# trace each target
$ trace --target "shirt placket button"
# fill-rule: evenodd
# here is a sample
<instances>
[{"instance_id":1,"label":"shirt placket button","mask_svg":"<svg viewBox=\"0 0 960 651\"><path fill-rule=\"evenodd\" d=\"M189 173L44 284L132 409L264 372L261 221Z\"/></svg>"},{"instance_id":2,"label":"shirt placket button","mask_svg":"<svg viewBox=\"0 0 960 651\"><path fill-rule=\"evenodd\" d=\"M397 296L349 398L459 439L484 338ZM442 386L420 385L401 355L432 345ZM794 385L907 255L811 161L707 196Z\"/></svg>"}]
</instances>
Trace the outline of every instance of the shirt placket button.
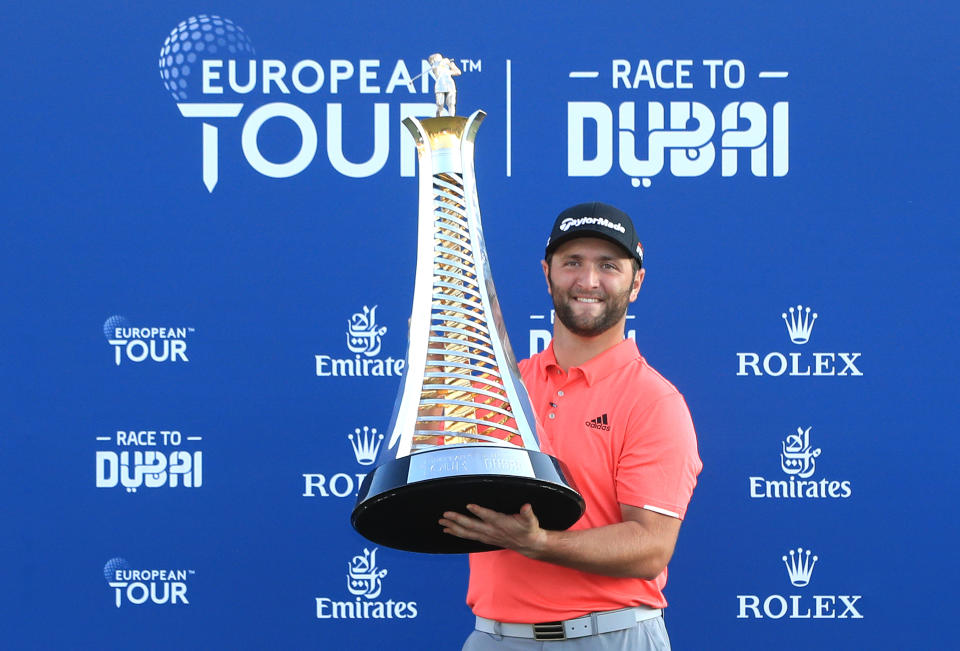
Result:
<instances>
[{"instance_id":1,"label":"shirt placket button","mask_svg":"<svg viewBox=\"0 0 960 651\"><path fill-rule=\"evenodd\" d=\"M557 400L564 395L564 390L559 390L555 393L557 393L558 398L555 398L555 400L549 402L549 406L553 409L557 409L559 406ZM555 419L556 415L554 412L548 412L548 419Z\"/></svg>"}]
</instances>

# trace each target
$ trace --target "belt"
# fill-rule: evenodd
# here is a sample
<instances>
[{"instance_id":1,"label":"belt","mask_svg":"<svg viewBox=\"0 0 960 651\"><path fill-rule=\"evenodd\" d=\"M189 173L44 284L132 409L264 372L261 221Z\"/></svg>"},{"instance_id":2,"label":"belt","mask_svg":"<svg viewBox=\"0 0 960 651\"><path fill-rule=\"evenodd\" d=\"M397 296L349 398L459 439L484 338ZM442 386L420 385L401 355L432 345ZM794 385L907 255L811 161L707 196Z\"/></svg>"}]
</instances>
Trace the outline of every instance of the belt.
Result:
<instances>
[{"instance_id":1,"label":"belt","mask_svg":"<svg viewBox=\"0 0 960 651\"><path fill-rule=\"evenodd\" d=\"M491 634L511 637L530 638L541 641L556 641L584 637L631 628L640 622L661 616L663 610L640 606L616 610L593 613L576 618L560 621L530 624L502 622L477 616L475 630Z\"/></svg>"}]
</instances>

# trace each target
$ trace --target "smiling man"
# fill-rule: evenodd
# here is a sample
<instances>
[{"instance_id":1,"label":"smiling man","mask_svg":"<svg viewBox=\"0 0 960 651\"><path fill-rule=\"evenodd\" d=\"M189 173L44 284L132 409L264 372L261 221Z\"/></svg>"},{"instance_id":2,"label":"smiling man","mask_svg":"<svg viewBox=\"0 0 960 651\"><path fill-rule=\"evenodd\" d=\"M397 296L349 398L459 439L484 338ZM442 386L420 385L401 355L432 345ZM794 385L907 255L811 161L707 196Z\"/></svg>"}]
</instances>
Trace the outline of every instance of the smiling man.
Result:
<instances>
[{"instance_id":1,"label":"smiling man","mask_svg":"<svg viewBox=\"0 0 960 651\"><path fill-rule=\"evenodd\" d=\"M543 352L520 363L520 370L538 418L541 450L562 460L586 503L585 515L567 531L543 530L530 505L523 506L518 514L504 514L469 504L473 517L448 511L439 522L448 534L503 547L503 551L471 554L467 601L476 616L476 628L463 646L464 651L495 649L600 649L661 650L671 648L662 617L667 569L696 479L701 469L694 429L683 396L643 360L634 341L624 337L627 306L636 299L645 276L643 250L630 217L612 206L597 202L572 206L558 216L546 248L543 269L556 314L552 344Z\"/></svg>"}]
</instances>

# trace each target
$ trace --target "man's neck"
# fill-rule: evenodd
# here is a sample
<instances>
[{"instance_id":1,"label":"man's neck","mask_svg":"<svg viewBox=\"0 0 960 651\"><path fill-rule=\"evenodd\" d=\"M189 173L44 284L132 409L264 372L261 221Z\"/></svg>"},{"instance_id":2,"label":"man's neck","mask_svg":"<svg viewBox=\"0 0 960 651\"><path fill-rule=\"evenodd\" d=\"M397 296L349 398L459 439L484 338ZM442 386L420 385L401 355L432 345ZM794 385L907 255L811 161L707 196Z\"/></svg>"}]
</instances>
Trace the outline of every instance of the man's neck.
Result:
<instances>
[{"instance_id":1,"label":"man's neck","mask_svg":"<svg viewBox=\"0 0 960 651\"><path fill-rule=\"evenodd\" d=\"M581 336L569 331L558 319L554 325L554 331L552 343L555 357L558 365L567 372L571 367L580 366L618 344L624 339L625 318L598 336L588 337Z\"/></svg>"}]
</instances>

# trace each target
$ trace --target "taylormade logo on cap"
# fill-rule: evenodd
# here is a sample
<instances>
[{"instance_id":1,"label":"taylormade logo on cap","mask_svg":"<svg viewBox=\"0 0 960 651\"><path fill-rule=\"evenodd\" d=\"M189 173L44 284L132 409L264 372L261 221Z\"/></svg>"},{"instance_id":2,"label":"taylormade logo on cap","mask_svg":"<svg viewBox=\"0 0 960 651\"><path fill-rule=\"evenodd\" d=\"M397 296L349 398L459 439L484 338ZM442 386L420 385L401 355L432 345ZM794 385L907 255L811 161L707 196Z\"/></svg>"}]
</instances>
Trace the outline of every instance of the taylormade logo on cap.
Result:
<instances>
[{"instance_id":1,"label":"taylormade logo on cap","mask_svg":"<svg viewBox=\"0 0 960 651\"><path fill-rule=\"evenodd\" d=\"M599 202L589 202L572 206L561 212L554 221L553 227L545 249L545 259L548 259L561 243L580 237L597 237L606 239L623 248L625 253L643 265L643 255L633 222L627 214L612 206Z\"/></svg>"},{"instance_id":2,"label":"taylormade logo on cap","mask_svg":"<svg viewBox=\"0 0 960 651\"><path fill-rule=\"evenodd\" d=\"M625 234L625 229L621 224L612 222L604 218L586 217L580 218L565 218L558 229L565 232L571 228L586 225L597 225L612 229Z\"/></svg>"}]
</instances>

